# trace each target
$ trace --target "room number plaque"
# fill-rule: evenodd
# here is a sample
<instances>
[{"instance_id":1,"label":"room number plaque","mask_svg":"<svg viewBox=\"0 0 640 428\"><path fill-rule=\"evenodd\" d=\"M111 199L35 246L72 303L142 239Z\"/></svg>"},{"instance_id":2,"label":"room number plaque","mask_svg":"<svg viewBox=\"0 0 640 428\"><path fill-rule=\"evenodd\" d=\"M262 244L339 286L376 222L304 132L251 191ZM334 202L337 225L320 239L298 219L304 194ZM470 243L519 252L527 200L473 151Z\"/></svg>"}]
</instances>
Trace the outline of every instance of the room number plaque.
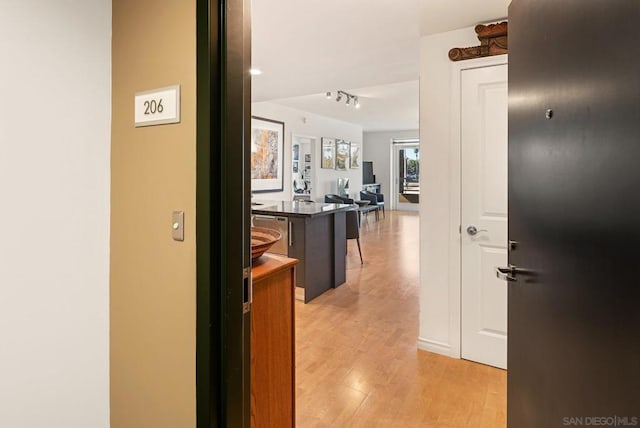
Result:
<instances>
[{"instance_id":1,"label":"room number plaque","mask_svg":"<svg viewBox=\"0 0 640 428\"><path fill-rule=\"evenodd\" d=\"M140 127L176 123L180 123L180 84L168 87L135 93L135 102L134 115L135 127Z\"/></svg>"}]
</instances>

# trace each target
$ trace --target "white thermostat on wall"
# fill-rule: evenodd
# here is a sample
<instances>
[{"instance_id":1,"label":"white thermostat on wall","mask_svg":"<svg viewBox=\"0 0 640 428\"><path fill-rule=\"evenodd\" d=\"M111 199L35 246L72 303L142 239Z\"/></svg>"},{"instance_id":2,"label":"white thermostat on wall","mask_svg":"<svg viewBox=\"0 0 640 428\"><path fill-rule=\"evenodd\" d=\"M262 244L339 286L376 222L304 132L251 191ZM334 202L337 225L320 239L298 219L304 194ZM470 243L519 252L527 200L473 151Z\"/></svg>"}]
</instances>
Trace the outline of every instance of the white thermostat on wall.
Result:
<instances>
[{"instance_id":1,"label":"white thermostat on wall","mask_svg":"<svg viewBox=\"0 0 640 428\"><path fill-rule=\"evenodd\" d=\"M140 127L176 123L180 123L180 85L166 87L142 92L135 93L135 127Z\"/></svg>"}]
</instances>

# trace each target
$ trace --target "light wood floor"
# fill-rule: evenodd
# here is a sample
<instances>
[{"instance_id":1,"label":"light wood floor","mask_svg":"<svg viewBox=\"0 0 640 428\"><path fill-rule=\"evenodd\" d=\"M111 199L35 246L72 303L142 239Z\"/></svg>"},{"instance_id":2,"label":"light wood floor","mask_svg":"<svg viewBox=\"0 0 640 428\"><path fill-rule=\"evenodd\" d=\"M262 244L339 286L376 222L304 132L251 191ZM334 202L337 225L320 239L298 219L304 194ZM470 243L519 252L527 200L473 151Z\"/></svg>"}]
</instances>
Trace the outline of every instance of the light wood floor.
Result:
<instances>
[{"instance_id":1,"label":"light wood floor","mask_svg":"<svg viewBox=\"0 0 640 428\"><path fill-rule=\"evenodd\" d=\"M373 215L363 222L361 239L365 264L361 267L355 240L350 241L347 262L347 282L306 304L296 301L296 419L298 428L321 427L506 427L506 372L491 367L417 350L419 304L418 233L419 219L416 213L388 212L385 219L376 222Z\"/></svg>"}]
</instances>

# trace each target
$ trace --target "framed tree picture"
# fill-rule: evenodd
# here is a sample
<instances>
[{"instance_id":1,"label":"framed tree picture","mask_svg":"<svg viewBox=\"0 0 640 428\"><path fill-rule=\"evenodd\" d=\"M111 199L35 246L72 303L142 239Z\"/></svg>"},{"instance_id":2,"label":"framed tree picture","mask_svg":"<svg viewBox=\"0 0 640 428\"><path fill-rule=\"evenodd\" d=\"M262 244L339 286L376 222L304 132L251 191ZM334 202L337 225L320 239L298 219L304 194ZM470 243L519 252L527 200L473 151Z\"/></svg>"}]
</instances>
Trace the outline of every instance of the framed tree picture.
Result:
<instances>
[{"instance_id":1,"label":"framed tree picture","mask_svg":"<svg viewBox=\"0 0 640 428\"><path fill-rule=\"evenodd\" d=\"M336 140L336 150L335 159L336 157L335 168L337 170L347 170L350 164L350 142L342 140Z\"/></svg>"},{"instance_id":2,"label":"framed tree picture","mask_svg":"<svg viewBox=\"0 0 640 428\"><path fill-rule=\"evenodd\" d=\"M258 193L263 192L275 192L283 190L284 176L283 164L284 148L284 131L285 123L274 120L256 117L252 117L251 124L251 186L252 192Z\"/></svg>"},{"instance_id":3,"label":"framed tree picture","mask_svg":"<svg viewBox=\"0 0 640 428\"><path fill-rule=\"evenodd\" d=\"M356 169L360 168L360 145L356 143L350 143L350 168L352 169Z\"/></svg>"},{"instance_id":4,"label":"framed tree picture","mask_svg":"<svg viewBox=\"0 0 640 428\"><path fill-rule=\"evenodd\" d=\"M321 151L322 149L321 158L321 168L328 169L335 169L335 140L330 138L322 138L322 142Z\"/></svg>"}]
</instances>

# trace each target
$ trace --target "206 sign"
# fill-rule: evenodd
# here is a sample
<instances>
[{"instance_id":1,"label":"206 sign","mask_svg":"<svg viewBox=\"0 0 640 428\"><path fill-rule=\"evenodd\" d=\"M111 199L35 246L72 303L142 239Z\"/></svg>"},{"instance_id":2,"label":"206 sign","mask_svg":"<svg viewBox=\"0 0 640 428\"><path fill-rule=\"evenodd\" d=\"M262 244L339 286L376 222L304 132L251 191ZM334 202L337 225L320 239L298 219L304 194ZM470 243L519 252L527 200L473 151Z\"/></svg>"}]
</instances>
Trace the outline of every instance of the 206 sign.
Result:
<instances>
[{"instance_id":1,"label":"206 sign","mask_svg":"<svg viewBox=\"0 0 640 428\"><path fill-rule=\"evenodd\" d=\"M157 102L155 99L153 99L149 101L144 101L144 105L145 109L144 114L147 115L152 114L161 113L165 110L162 104L163 100L161 97Z\"/></svg>"},{"instance_id":2,"label":"206 sign","mask_svg":"<svg viewBox=\"0 0 640 428\"><path fill-rule=\"evenodd\" d=\"M135 126L140 127L176 123L180 123L180 85L174 86L136 93L135 98Z\"/></svg>"}]
</instances>

